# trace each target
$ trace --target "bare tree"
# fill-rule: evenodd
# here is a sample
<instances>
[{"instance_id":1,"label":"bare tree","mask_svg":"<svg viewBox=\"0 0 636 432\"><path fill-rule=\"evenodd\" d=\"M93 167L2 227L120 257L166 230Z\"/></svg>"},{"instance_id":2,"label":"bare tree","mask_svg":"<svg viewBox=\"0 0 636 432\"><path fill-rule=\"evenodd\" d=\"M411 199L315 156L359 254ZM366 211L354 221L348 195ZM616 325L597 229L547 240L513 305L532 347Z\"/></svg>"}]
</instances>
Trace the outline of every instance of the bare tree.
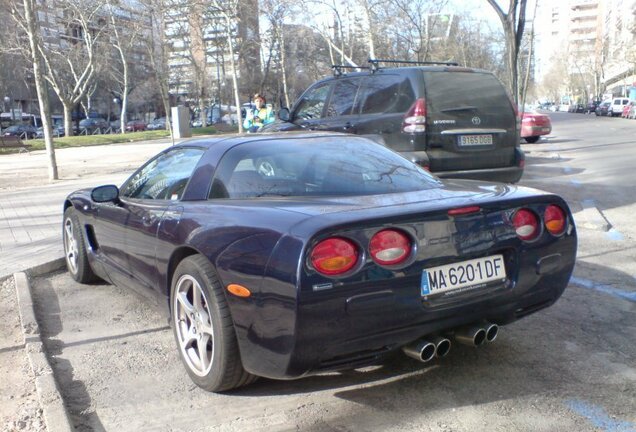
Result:
<instances>
[{"instance_id":1,"label":"bare tree","mask_svg":"<svg viewBox=\"0 0 636 432\"><path fill-rule=\"evenodd\" d=\"M103 4L95 0L61 0L55 5L61 10L64 21L62 25L66 27L66 34L55 44L49 44L40 50L45 66L45 78L62 103L64 111L65 132L67 136L73 135L72 120L72 110L85 96L92 83L97 71L96 67L97 49L103 35L106 23L102 15Z\"/></svg>"},{"instance_id":2,"label":"bare tree","mask_svg":"<svg viewBox=\"0 0 636 432\"><path fill-rule=\"evenodd\" d=\"M239 0L212 0L210 3L210 12L214 14L222 17L225 27L228 51L228 56L230 60L231 73L234 96L237 112L238 130L239 134L243 132L241 107L241 103L239 93L239 89L237 63L235 59L234 27L237 23L238 19L238 14Z\"/></svg>"},{"instance_id":3,"label":"bare tree","mask_svg":"<svg viewBox=\"0 0 636 432\"><path fill-rule=\"evenodd\" d=\"M166 1L162 0L144 0L151 22L151 31L142 38L144 44L149 58L149 62L156 80L160 97L162 102L166 117L166 122L172 138L174 141L174 135L172 131L169 89L169 69L168 62L170 47L165 38L164 30L165 28L165 21L168 5Z\"/></svg>"},{"instance_id":4,"label":"bare tree","mask_svg":"<svg viewBox=\"0 0 636 432\"><path fill-rule=\"evenodd\" d=\"M527 0L509 0L507 12L505 12L496 0L487 0L497 14L502 24L504 32L506 52L506 63L509 78L511 94L517 104L520 100L519 88L518 81L518 58L525 27L525 19Z\"/></svg>"},{"instance_id":5,"label":"bare tree","mask_svg":"<svg viewBox=\"0 0 636 432\"><path fill-rule=\"evenodd\" d=\"M37 16L37 6L35 0L22 0L22 10L19 10L16 4L12 3L11 13L16 23L28 38L34 77L38 99L48 161L48 167L49 179L52 181L58 179L58 171L52 137L52 132L50 118L50 108L47 89L43 71L44 67L41 55L42 49L42 37Z\"/></svg>"}]
</instances>

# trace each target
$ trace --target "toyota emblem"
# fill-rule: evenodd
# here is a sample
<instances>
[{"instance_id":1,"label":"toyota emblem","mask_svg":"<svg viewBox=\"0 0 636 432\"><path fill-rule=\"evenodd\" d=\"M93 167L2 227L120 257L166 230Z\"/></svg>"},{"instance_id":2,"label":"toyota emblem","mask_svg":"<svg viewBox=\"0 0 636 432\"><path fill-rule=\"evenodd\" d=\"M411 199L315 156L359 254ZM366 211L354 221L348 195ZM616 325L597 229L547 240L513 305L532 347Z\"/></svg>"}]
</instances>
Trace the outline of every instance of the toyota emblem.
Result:
<instances>
[{"instance_id":1,"label":"toyota emblem","mask_svg":"<svg viewBox=\"0 0 636 432\"><path fill-rule=\"evenodd\" d=\"M475 116L475 117L471 118L473 119L471 120L474 125L480 125L481 121L480 117Z\"/></svg>"}]
</instances>

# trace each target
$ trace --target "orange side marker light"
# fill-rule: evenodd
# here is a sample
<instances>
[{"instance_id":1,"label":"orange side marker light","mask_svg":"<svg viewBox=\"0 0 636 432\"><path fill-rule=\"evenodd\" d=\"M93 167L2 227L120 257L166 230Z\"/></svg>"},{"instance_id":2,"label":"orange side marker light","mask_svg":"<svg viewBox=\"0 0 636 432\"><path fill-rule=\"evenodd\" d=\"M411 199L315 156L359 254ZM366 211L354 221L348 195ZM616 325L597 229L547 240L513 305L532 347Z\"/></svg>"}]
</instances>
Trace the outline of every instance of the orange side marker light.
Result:
<instances>
[{"instance_id":1,"label":"orange side marker light","mask_svg":"<svg viewBox=\"0 0 636 432\"><path fill-rule=\"evenodd\" d=\"M236 284L230 284L227 286L227 290L232 294L238 297L245 298L250 297L251 293L249 289L243 286Z\"/></svg>"}]
</instances>

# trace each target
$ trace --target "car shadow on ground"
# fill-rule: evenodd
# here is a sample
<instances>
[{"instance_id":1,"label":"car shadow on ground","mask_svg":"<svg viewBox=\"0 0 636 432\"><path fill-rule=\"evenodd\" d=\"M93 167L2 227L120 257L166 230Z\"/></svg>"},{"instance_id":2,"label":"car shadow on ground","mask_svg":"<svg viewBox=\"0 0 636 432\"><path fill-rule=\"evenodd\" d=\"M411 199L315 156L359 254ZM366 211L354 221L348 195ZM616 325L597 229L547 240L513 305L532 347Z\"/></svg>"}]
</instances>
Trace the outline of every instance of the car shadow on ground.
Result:
<instances>
[{"instance_id":1,"label":"car shadow on ground","mask_svg":"<svg viewBox=\"0 0 636 432\"><path fill-rule=\"evenodd\" d=\"M70 361L63 357L65 344L55 337L63 331L62 313L57 294L48 280L42 280L39 288L34 291L34 302L36 314L47 356L54 372L54 376L58 384L75 430L88 430L99 432L106 430L100 420L86 386L83 381L74 379L74 368Z\"/></svg>"}]
</instances>

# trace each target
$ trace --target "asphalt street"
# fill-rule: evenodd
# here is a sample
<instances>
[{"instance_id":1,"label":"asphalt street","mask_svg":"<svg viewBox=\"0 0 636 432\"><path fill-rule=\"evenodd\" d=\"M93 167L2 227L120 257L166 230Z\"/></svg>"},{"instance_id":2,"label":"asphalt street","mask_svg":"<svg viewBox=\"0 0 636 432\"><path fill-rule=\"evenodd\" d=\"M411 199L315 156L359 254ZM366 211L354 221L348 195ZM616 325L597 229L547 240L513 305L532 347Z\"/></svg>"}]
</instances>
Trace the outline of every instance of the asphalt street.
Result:
<instances>
[{"instance_id":1,"label":"asphalt street","mask_svg":"<svg viewBox=\"0 0 636 432\"><path fill-rule=\"evenodd\" d=\"M527 169L521 184L562 194L575 210L592 205L608 223L609 230L580 226L578 259L573 278L563 297L553 306L501 329L496 341L478 349L454 345L446 358L423 364L400 355L378 367L315 376L293 381L258 380L255 384L228 394L208 394L192 384L180 363L172 334L161 312L130 291L105 284L78 285L64 271L32 280L36 312L51 363L76 431L127 430L270 431L570 431L636 431L636 230L632 221L636 212L634 185L636 178L636 121L563 113L551 113L554 132L549 138L523 147L527 154Z\"/></svg>"}]
</instances>

